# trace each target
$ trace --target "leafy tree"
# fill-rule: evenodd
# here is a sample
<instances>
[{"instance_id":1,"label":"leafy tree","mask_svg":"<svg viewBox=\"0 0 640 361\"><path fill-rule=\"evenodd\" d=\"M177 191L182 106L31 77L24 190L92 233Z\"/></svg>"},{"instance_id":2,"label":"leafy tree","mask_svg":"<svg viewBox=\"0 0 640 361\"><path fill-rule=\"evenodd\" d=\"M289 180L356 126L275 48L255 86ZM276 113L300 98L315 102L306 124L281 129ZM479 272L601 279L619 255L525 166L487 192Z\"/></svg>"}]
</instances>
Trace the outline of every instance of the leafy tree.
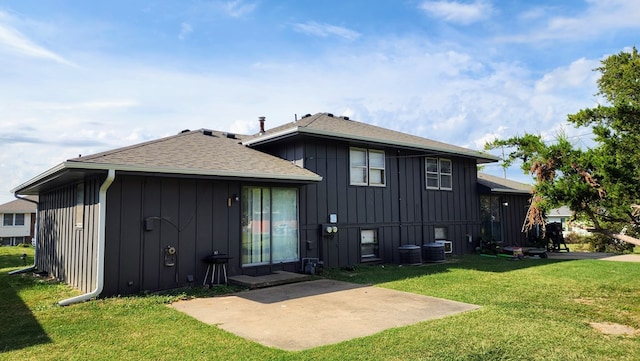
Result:
<instances>
[{"instance_id":1,"label":"leafy tree","mask_svg":"<svg viewBox=\"0 0 640 361\"><path fill-rule=\"evenodd\" d=\"M635 47L631 51L609 56L601 62L601 66L595 69L601 73L598 83L599 93L607 104L581 110L568 116L568 121L579 127L590 127L595 137L595 146L588 149L580 149L571 144L565 134L560 134L552 145L545 143L539 135L527 134L486 144L485 149L508 147L515 149L503 160L503 166L508 167L516 160L521 160L523 170L532 174L535 180L531 209L525 224L529 229L535 224L544 224L544 214L548 209L562 205L567 205L576 212L577 217L589 220L594 227L592 231L640 246L640 57Z\"/></svg>"}]
</instances>

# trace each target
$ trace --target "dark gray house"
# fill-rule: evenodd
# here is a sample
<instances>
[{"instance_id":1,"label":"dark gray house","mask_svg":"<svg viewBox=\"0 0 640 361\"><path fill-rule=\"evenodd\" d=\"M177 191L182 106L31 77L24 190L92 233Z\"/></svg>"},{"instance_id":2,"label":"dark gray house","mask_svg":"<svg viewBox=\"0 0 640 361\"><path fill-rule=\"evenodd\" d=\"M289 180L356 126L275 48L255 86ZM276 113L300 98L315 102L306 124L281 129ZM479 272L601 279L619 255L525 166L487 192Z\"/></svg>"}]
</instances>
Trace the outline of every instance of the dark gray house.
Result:
<instances>
[{"instance_id":1,"label":"dark gray house","mask_svg":"<svg viewBox=\"0 0 640 361\"><path fill-rule=\"evenodd\" d=\"M305 259L317 259L329 267L353 265L364 262L399 262L398 246L411 244L420 245L439 239L451 239L453 254L465 254L475 249L472 239L482 232L481 201L476 168L478 164L498 161L495 157L467 149L319 112L276 128L265 130L263 117L260 132L252 137L207 130L185 131L174 136L66 161L13 189L16 194L39 195L39 235L35 268L88 293L83 298L169 289L203 282L208 266L201 259L215 252L229 256L228 275L258 275L280 270L299 272Z\"/></svg>"}]
</instances>

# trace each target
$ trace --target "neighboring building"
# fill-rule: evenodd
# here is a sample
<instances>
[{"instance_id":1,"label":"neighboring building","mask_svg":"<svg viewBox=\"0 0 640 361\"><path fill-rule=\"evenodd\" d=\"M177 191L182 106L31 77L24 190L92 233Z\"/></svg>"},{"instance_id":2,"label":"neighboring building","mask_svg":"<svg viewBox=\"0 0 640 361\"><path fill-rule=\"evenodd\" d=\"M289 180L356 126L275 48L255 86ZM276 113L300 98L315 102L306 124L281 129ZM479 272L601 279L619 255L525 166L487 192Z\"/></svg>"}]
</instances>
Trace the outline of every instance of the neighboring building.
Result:
<instances>
[{"instance_id":1,"label":"neighboring building","mask_svg":"<svg viewBox=\"0 0 640 361\"><path fill-rule=\"evenodd\" d=\"M21 244L30 244L35 236L35 228L37 205L38 196L27 196L26 199L16 199L7 203L0 205L0 219L2 219L0 226L0 245L6 245L13 246Z\"/></svg>"},{"instance_id":2,"label":"neighboring building","mask_svg":"<svg viewBox=\"0 0 640 361\"><path fill-rule=\"evenodd\" d=\"M565 206L560 206L562 207L552 209L547 212L546 219L547 223L555 223L553 222L561 223L563 236L567 236L571 233L582 235L590 235L591 233L585 229L586 227L579 222L572 221L573 213L569 207Z\"/></svg>"},{"instance_id":3,"label":"neighboring building","mask_svg":"<svg viewBox=\"0 0 640 361\"><path fill-rule=\"evenodd\" d=\"M562 224L563 231L569 231L568 227L568 223L572 215L572 211L566 206L562 206L562 207L551 209L547 214L546 218L548 223L558 222Z\"/></svg>"},{"instance_id":4,"label":"neighboring building","mask_svg":"<svg viewBox=\"0 0 640 361\"><path fill-rule=\"evenodd\" d=\"M169 289L203 282L208 267L201 259L215 252L229 256L228 275L259 275L281 270L300 272L303 260L318 259L329 267L344 267L366 262L399 263L398 247L404 245L422 245L442 238L451 240L453 253L460 255L474 251L475 245L469 241L482 233L481 195L485 190L478 186L477 165L497 161L496 157L471 150L358 122L321 112L266 131L263 118L259 134L248 137L208 130L186 131L174 136L66 161L14 189L15 194L40 195L37 268L86 292L94 289L104 273L103 296ZM515 205L523 194L500 188L489 188L487 196L502 195ZM502 221L504 235L516 228ZM513 221L521 226L523 220L514 215Z\"/></svg>"}]
</instances>

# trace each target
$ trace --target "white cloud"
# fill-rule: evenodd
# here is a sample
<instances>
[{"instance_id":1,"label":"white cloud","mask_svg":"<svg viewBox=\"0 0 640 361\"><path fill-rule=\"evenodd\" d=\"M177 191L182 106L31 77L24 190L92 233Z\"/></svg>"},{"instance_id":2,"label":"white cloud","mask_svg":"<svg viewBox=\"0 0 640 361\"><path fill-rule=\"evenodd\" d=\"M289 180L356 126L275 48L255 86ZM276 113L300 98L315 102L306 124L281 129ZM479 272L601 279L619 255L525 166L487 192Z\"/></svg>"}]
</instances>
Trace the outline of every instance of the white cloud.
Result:
<instances>
[{"instance_id":1,"label":"white cloud","mask_svg":"<svg viewBox=\"0 0 640 361\"><path fill-rule=\"evenodd\" d=\"M227 14L233 17L242 17L248 14L253 12L257 7L257 3L252 2L248 2L241 0L234 0L230 1L225 1L221 2L222 7Z\"/></svg>"},{"instance_id":2,"label":"white cloud","mask_svg":"<svg viewBox=\"0 0 640 361\"><path fill-rule=\"evenodd\" d=\"M5 52L17 54L34 58L39 58L54 61L61 64L74 66L76 65L56 53L36 44L19 31L7 24L0 23L0 49L4 48ZM0 21L8 19L8 15L0 12Z\"/></svg>"},{"instance_id":3,"label":"white cloud","mask_svg":"<svg viewBox=\"0 0 640 361\"><path fill-rule=\"evenodd\" d=\"M483 149L484 145L495 140L500 139L504 139L507 133L508 127L501 125L496 128L496 129L489 132L483 135L477 139L475 139L473 143L476 149Z\"/></svg>"},{"instance_id":4,"label":"white cloud","mask_svg":"<svg viewBox=\"0 0 640 361\"><path fill-rule=\"evenodd\" d=\"M521 13L517 16L520 21L528 21L537 20L543 18L547 15L549 11L552 11L552 8L548 7L537 6L527 9Z\"/></svg>"},{"instance_id":5,"label":"white cloud","mask_svg":"<svg viewBox=\"0 0 640 361\"><path fill-rule=\"evenodd\" d=\"M0 89L0 108L3 114L0 133L14 135L15 142L4 144L0 160L0 174L11 173L11 177L0 177L0 192L10 189L66 159L174 134L184 129L207 128L244 134L255 133L258 129L257 116L267 116L267 130L308 113L327 112L349 116L353 119L475 149L482 149L485 140L512 135L517 132L553 129L571 112L581 108L594 92L590 77L580 78L581 71L591 73L589 60L582 59L536 78L520 65L508 62L496 63L456 47L419 38L404 37L382 39L353 43L340 43L327 54L318 53L297 63L266 61L252 65L235 64L235 71L218 71L214 65L203 72L200 64L178 70L164 67L161 62L143 63L102 54L83 58L83 68L66 67L56 72L31 66L23 68L24 77L8 77ZM340 36L339 30L327 31L327 26L318 23L319 35ZM24 165L19 172L13 172L13 161L19 158ZM33 83L38 83L38 92L33 91Z\"/></svg>"},{"instance_id":6,"label":"white cloud","mask_svg":"<svg viewBox=\"0 0 640 361\"><path fill-rule=\"evenodd\" d=\"M130 108L136 106L138 102L131 100L117 100L96 100L76 103L70 102L66 102L62 103L58 102L31 102L25 105L23 105L43 110L64 110L68 111L79 110L83 110L102 111L112 109L119 109Z\"/></svg>"},{"instance_id":7,"label":"white cloud","mask_svg":"<svg viewBox=\"0 0 640 361\"><path fill-rule=\"evenodd\" d=\"M319 37L325 37L334 36L345 39L351 41L357 40L360 36L360 33L343 27L311 21L306 23L297 23L293 25L294 29L299 32Z\"/></svg>"},{"instance_id":8,"label":"white cloud","mask_svg":"<svg viewBox=\"0 0 640 361\"><path fill-rule=\"evenodd\" d=\"M596 60L588 60L584 58L581 58L564 67L557 68L546 74L536 83L535 87L537 92L542 93L553 91L560 91L564 89L571 88L577 89L583 86L587 86L592 87L595 83L595 78L597 77L597 73L592 70L601 64Z\"/></svg>"},{"instance_id":9,"label":"white cloud","mask_svg":"<svg viewBox=\"0 0 640 361\"><path fill-rule=\"evenodd\" d=\"M476 1L473 3L465 3L454 1L425 1L418 7L430 15L444 20L450 22L464 25L468 25L475 22L483 20L489 17L493 11L492 5L484 1Z\"/></svg>"},{"instance_id":10,"label":"white cloud","mask_svg":"<svg viewBox=\"0 0 640 361\"><path fill-rule=\"evenodd\" d=\"M193 29L192 25L188 23L182 22L184 23L181 23L180 33L179 33L178 37L180 40L184 40L188 35L192 33Z\"/></svg>"},{"instance_id":11,"label":"white cloud","mask_svg":"<svg viewBox=\"0 0 640 361\"><path fill-rule=\"evenodd\" d=\"M570 16L563 16L559 15L550 17L538 16L543 13L552 14L552 8L544 10L540 7L532 11L527 11L519 16L523 19L544 19L544 23L528 27L530 31L523 34L518 34L501 37L501 40L516 42L529 42L546 41L560 39L572 40L576 39L583 40L595 37L607 36L612 32L620 30L640 29L640 24L637 20L640 16L640 8L636 0L586 0L587 7L582 11Z\"/></svg>"}]
</instances>

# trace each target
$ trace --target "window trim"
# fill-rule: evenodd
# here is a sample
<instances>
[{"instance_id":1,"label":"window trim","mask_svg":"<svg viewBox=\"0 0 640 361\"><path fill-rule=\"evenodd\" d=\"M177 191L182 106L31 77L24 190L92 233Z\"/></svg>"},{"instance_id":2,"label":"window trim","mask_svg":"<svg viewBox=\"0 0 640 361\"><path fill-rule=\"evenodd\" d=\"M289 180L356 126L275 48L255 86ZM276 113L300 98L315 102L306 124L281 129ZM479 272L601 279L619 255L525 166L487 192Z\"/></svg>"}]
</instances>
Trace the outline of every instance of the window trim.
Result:
<instances>
[{"instance_id":1,"label":"window trim","mask_svg":"<svg viewBox=\"0 0 640 361\"><path fill-rule=\"evenodd\" d=\"M24 227L25 225L26 219L26 215L23 213L3 213L2 226L5 227ZM21 215L22 217L22 224L17 224L17 216L18 216ZM11 219L9 225L6 221L8 215Z\"/></svg>"},{"instance_id":2,"label":"window trim","mask_svg":"<svg viewBox=\"0 0 640 361\"><path fill-rule=\"evenodd\" d=\"M74 214L75 220L75 229L82 229L84 225L84 217L85 195L85 190L84 183L78 183L76 186Z\"/></svg>"},{"instance_id":3,"label":"window trim","mask_svg":"<svg viewBox=\"0 0 640 361\"><path fill-rule=\"evenodd\" d=\"M425 157L425 188L428 190L444 190L451 191L453 188L453 162L450 158L445 158ZM435 161L436 163L437 171L429 171L428 161ZM442 169L443 162L449 162L449 172L443 172ZM450 180L450 186L448 187L443 186L443 179L448 177ZM437 179L437 186L429 186L429 179Z\"/></svg>"},{"instance_id":4,"label":"window trim","mask_svg":"<svg viewBox=\"0 0 640 361\"><path fill-rule=\"evenodd\" d=\"M379 232L377 228L364 228L360 230L360 241L359 245L360 251L360 262L367 262L376 261L381 259L380 254L380 245ZM373 242L363 242L363 238L364 233L370 233L369 232L373 235ZM364 245L367 245L372 248L373 253L363 254L362 250Z\"/></svg>"},{"instance_id":5,"label":"window trim","mask_svg":"<svg viewBox=\"0 0 640 361\"><path fill-rule=\"evenodd\" d=\"M248 185L242 187L241 226L241 243L240 248L244 247L244 242L254 242L265 243L263 248L259 248L260 255L257 257L263 260L255 260L251 257L245 261L244 251L241 249L241 267L245 268L259 266L274 265L284 263L290 263L299 262L301 257L300 234L300 189L296 187L285 187L262 185ZM274 206L279 199L274 199L274 191L279 190L288 190L295 191L295 229L292 231L283 230L295 238L295 257L276 259L278 243L278 239L279 232L284 231L273 225L279 220L274 215L278 207ZM255 208L250 208L247 203L250 198L249 193L255 190L261 190L259 210L261 211L261 218L246 217L246 212L255 210ZM244 227L254 227L249 223L244 222L259 222L260 237L256 239L253 231L245 232ZM263 227L267 228L268 232L263 232ZM245 236L250 236L250 239L245 239ZM267 197L261 193L268 193ZM267 217L262 217L266 213ZM254 228L246 228L250 230Z\"/></svg>"},{"instance_id":6,"label":"window trim","mask_svg":"<svg viewBox=\"0 0 640 361\"><path fill-rule=\"evenodd\" d=\"M439 168L438 167L439 175L439 179L440 189L443 190L452 190L453 188L453 163L451 159L443 158L439 158L438 162ZM449 163L449 172L446 173L442 171L442 162L445 161ZM450 181L450 185L449 187L445 187L442 185L444 181L442 181L444 177L449 177Z\"/></svg>"},{"instance_id":7,"label":"window trim","mask_svg":"<svg viewBox=\"0 0 640 361\"><path fill-rule=\"evenodd\" d=\"M386 154L384 150L353 147L349 147L349 185L356 186L386 187ZM360 165L355 165L352 161L353 157L352 156L353 152L359 152L364 153L365 161L364 166ZM370 161L372 153L382 155L382 167L376 166L372 166ZM363 172L365 178L363 182L353 181L352 176L354 169L357 169ZM381 183L374 183L371 181L372 177L371 176L372 172L380 172Z\"/></svg>"},{"instance_id":8,"label":"window trim","mask_svg":"<svg viewBox=\"0 0 640 361\"><path fill-rule=\"evenodd\" d=\"M5 227L24 227L27 220L27 216L23 213L3 213L2 216L2 226ZM20 224L17 223L18 216L22 216L22 223ZM8 225L6 221L7 220L7 216L11 217L11 221Z\"/></svg>"},{"instance_id":9,"label":"window trim","mask_svg":"<svg viewBox=\"0 0 640 361\"><path fill-rule=\"evenodd\" d=\"M369 175L368 168L369 170L368 158L368 154L367 149L351 147L349 149L349 173L350 185L363 186L367 186L369 182ZM353 156L351 155L355 152L359 152L364 153L364 166L360 165L356 165L352 162ZM352 175L354 168L355 168L363 172L365 178L363 182L356 182L353 180Z\"/></svg>"},{"instance_id":10,"label":"window trim","mask_svg":"<svg viewBox=\"0 0 640 361\"><path fill-rule=\"evenodd\" d=\"M367 152L367 158L368 170L367 175L368 173L369 186L384 187L386 186L386 156L384 151L380 150L368 149ZM380 154L382 157L382 167L373 166L370 161L371 155L372 153L376 154ZM371 175L372 171L381 171L381 183L372 183L372 179Z\"/></svg>"}]
</instances>

